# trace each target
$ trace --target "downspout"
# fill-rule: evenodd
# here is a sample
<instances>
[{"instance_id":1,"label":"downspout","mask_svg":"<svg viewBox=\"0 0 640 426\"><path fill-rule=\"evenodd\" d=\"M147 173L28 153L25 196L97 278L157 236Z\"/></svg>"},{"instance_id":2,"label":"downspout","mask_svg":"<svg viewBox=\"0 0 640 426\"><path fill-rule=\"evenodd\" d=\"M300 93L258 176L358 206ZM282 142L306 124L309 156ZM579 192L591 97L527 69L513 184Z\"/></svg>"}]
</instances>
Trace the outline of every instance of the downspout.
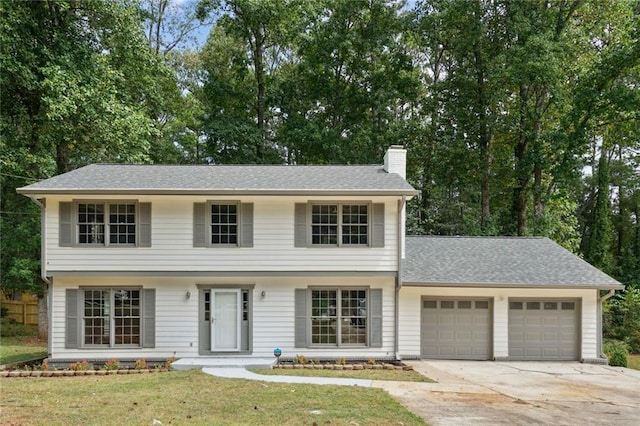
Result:
<instances>
[{"instance_id":1,"label":"downspout","mask_svg":"<svg viewBox=\"0 0 640 426\"><path fill-rule=\"evenodd\" d=\"M606 354L603 351L603 303L610 298L615 294L615 289L611 289L610 291L603 296L598 298L598 331L597 335L598 341L597 340L598 347L598 351L601 358L606 360L607 358Z\"/></svg>"},{"instance_id":2,"label":"downspout","mask_svg":"<svg viewBox=\"0 0 640 426\"><path fill-rule=\"evenodd\" d=\"M52 339L52 332L53 322L51 317L52 315L52 282L46 275L47 256L46 255L46 205L37 199L36 199L34 195L29 195L29 198L40 208L41 214L41 280L46 284L47 301L46 299L47 307L48 324L47 337L47 349L48 357L51 357L52 349L51 345Z\"/></svg>"},{"instance_id":3,"label":"downspout","mask_svg":"<svg viewBox=\"0 0 640 426\"><path fill-rule=\"evenodd\" d=\"M394 333L394 349L395 359L399 361L401 357L399 353L399 293L402 287L402 263L403 241L402 235L404 230L403 217L403 213L406 203L406 197L404 194L398 202L398 219L397 242L397 276L395 292L395 310Z\"/></svg>"}]
</instances>

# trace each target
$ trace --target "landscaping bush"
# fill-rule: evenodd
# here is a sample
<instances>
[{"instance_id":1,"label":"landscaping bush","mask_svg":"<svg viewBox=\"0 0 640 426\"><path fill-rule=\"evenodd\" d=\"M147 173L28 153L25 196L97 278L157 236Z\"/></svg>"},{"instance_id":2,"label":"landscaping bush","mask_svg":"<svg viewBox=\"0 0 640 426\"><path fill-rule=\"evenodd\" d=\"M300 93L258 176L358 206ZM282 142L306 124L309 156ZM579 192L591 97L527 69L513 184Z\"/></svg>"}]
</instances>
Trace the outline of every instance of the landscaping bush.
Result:
<instances>
[{"instance_id":1,"label":"landscaping bush","mask_svg":"<svg viewBox=\"0 0 640 426\"><path fill-rule=\"evenodd\" d=\"M640 289L628 289L622 293L618 293L606 302L604 310L604 332L605 338L622 341L626 343L631 353L640 353Z\"/></svg>"},{"instance_id":2,"label":"landscaping bush","mask_svg":"<svg viewBox=\"0 0 640 426\"><path fill-rule=\"evenodd\" d=\"M609 365L616 366L627 367L627 356L628 354L627 345L623 342L613 340L604 342L603 349L609 360Z\"/></svg>"},{"instance_id":3,"label":"landscaping bush","mask_svg":"<svg viewBox=\"0 0 640 426\"><path fill-rule=\"evenodd\" d=\"M38 333L37 332L37 326L33 325L27 325L18 323L13 320L2 318L0 321L0 337L36 337Z\"/></svg>"}]
</instances>

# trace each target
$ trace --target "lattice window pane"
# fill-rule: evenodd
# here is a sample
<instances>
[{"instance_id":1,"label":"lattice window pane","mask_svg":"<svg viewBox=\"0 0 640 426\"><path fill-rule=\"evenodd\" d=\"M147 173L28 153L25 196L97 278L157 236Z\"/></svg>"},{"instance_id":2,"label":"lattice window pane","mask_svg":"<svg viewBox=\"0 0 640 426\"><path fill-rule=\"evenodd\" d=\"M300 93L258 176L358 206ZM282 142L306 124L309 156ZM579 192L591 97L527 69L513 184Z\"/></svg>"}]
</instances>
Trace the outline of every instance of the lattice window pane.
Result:
<instances>
[{"instance_id":1,"label":"lattice window pane","mask_svg":"<svg viewBox=\"0 0 640 426\"><path fill-rule=\"evenodd\" d=\"M136 208L135 204L109 204L109 240L110 244L135 244L136 231L135 214Z\"/></svg>"},{"instance_id":2,"label":"lattice window pane","mask_svg":"<svg viewBox=\"0 0 640 426\"><path fill-rule=\"evenodd\" d=\"M366 344L367 316L367 305L366 290L341 290L341 343L346 344Z\"/></svg>"},{"instance_id":3,"label":"lattice window pane","mask_svg":"<svg viewBox=\"0 0 640 426\"><path fill-rule=\"evenodd\" d=\"M107 290L84 290L84 314L83 318L84 330L84 344L91 345L108 345L110 337L110 292Z\"/></svg>"},{"instance_id":4,"label":"lattice window pane","mask_svg":"<svg viewBox=\"0 0 640 426\"><path fill-rule=\"evenodd\" d=\"M337 245L338 241L338 205L312 205L312 244L317 245Z\"/></svg>"},{"instance_id":5,"label":"lattice window pane","mask_svg":"<svg viewBox=\"0 0 640 426\"><path fill-rule=\"evenodd\" d=\"M311 340L313 344L335 344L337 341L337 330L336 326L337 322L337 290L322 289L322 290L312 290L312 316L311 320L312 326L311 335Z\"/></svg>"},{"instance_id":6,"label":"lattice window pane","mask_svg":"<svg viewBox=\"0 0 640 426\"><path fill-rule=\"evenodd\" d=\"M77 231L78 237L78 244L105 244L105 218L104 205L95 203L82 203L78 205Z\"/></svg>"},{"instance_id":7,"label":"lattice window pane","mask_svg":"<svg viewBox=\"0 0 640 426\"><path fill-rule=\"evenodd\" d=\"M140 290L114 290L114 319L115 327L114 344L133 344L137 345L140 344Z\"/></svg>"},{"instance_id":8,"label":"lattice window pane","mask_svg":"<svg viewBox=\"0 0 640 426\"><path fill-rule=\"evenodd\" d=\"M368 245L368 205L342 205L342 245Z\"/></svg>"},{"instance_id":9,"label":"lattice window pane","mask_svg":"<svg viewBox=\"0 0 640 426\"><path fill-rule=\"evenodd\" d=\"M237 245L238 241L238 206L234 204L211 204L211 244L218 245Z\"/></svg>"}]
</instances>

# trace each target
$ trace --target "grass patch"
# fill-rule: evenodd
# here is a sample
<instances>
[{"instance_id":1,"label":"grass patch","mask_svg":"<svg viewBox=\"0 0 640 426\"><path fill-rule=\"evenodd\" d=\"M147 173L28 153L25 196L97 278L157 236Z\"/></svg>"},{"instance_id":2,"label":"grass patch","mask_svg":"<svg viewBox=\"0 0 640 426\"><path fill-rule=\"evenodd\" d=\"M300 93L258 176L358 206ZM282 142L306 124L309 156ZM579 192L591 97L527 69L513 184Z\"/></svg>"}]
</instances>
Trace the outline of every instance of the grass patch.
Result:
<instances>
[{"instance_id":1,"label":"grass patch","mask_svg":"<svg viewBox=\"0 0 640 426\"><path fill-rule=\"evenodd\" d=\"M630 354L627 356L627 360L628 364L627 367L633 369L640 370L640 354Z\"/></svg>"},{"instance_id":2,"label":"grass patch","mask_svg":"<svg viewBox=\"0 0 640 426\"><path fill-rule=\"evenodd\" d=\"M345 370L285 369L261 369L252 371L257 374L272 375L301 376L316 377L349 378L371 380L394 381L421 382L433 383L434 381L413 370L406 371L390 370L375 370L371 369L357 370Z\"/></svg>"},{"instance_id":3,"label":"grass patch","mask_svg":"<svg viewBox=\"0 0 640 426\"><path fill-rule=\"evenodd\" d=\"M382 389L350 387L268 383L235 379L225 379L207 375L198 370L135 375L89 376L62 378L17 378L5 379L0 397L0 424L42 425L61 424L87 424L96 425L129 424L150 424L156 418L164 424L308 424L312 423L338 425L361 424L384 425L413 425L424 424L422 419L409 412Z\"/></svg>"},{"instance_id":4,"label":"grass patch","mask_svg":"<svg viewBox=\"0 0 640 426\"><path fill-rule=\"evenodd\" d=\"M0 337L0 365L9 364L29 360L36 358L47 356L47 345L46 341L40 340L35 336L18 336L16 337Z\"/></svg>"}]
</instances>

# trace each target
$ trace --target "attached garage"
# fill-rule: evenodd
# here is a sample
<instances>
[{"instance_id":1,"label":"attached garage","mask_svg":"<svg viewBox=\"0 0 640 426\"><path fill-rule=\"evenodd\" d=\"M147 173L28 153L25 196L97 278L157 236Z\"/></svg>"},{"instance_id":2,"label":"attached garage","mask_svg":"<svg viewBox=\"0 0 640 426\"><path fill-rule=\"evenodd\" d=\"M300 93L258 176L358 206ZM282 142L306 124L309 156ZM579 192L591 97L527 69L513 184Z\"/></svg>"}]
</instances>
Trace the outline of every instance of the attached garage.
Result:
<instances>
[{"instance_id":1,"label":"attached garage","mask_svg":"<svg viewBox=\"0 0 640 426\"><path fill-rule=\"evenodd\" d=\"M423 358L438 359L486 360L492 358L492 319L491 300L483 298L474 299L464 298L457 299L451 298L423 298L422 303L421 326L421 354Z\"/></svg>"},{"instance_id":2,"label":"attached garage","mask_svg":"<svg viewBox=\"0 0 640 426\"><path fill-rule=\"evenodd\" d=\"M580 356L580 305L579 300L551 299L509 299L509 359L518 360L578 360Z\"/></svg>"}]
</instances>

